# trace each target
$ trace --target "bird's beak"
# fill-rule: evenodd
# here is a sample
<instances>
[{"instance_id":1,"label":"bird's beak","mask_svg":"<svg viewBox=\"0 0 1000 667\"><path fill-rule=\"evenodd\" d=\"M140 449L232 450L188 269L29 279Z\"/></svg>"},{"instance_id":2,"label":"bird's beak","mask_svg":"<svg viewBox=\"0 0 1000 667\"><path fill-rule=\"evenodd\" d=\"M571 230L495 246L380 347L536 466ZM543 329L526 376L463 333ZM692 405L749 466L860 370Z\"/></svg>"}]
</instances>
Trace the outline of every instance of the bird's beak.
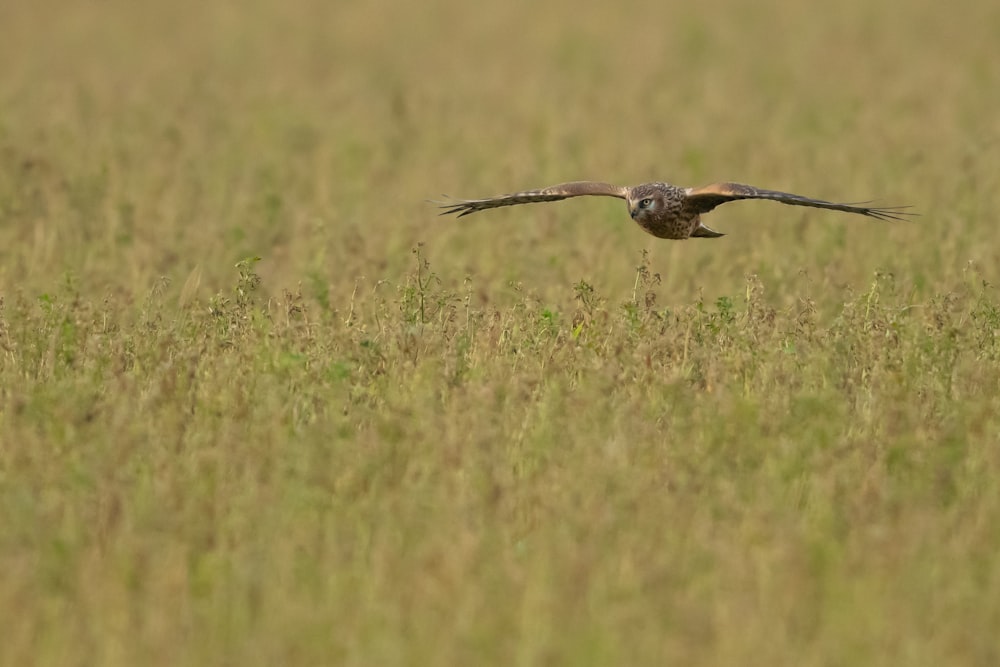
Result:
<instances>
[{"instance_id":1,"label":"bird's beak","mask_svg":"<svg viewBox=\"0 0 1000 667\"><path fill-rule=\"evenodd\" d=\"M638 213L638 209L630 207L629 210L630 217L634 220L636 217Z\"/></svg>"}]
</instances>

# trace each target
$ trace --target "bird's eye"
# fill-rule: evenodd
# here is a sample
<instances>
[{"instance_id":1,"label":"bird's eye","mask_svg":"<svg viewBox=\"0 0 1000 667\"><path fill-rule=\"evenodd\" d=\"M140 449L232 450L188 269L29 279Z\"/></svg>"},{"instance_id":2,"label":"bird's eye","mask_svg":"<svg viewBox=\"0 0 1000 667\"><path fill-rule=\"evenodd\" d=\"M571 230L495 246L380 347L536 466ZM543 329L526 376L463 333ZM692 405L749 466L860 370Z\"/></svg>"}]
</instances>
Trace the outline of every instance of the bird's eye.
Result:
<instances>
[{"instance_id":1,"label":"bird's eye","mask_svg":"<svg viewBox=\"0 0 1000 667\"><path fill-rule=\"evenodd\" d=\"M639 202L640 208L648 208L650 207L652 203L652 199L650 198L644 198Z\"/></svg>"}]
</instances>

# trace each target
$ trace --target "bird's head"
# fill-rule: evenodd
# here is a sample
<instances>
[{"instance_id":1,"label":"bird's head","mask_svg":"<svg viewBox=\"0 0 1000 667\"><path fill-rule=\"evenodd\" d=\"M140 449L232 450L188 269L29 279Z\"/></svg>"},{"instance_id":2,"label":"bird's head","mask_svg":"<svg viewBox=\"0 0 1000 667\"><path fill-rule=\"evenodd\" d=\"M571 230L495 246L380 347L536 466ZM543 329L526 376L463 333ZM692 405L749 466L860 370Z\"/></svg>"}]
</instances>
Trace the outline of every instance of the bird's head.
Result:
<instances>
[{"instance_id":1,"label":"bird's head","mask_svg":"<svg viewBox=\"0 0 1000 667\"><path fill-rule=\"evenodd\" d=\"M649 186L634 187L628 194L627 201L630 216L636 221L640 221L646 218L659 215L664 205L662 193Z\"/></svg>"}]
</instances>

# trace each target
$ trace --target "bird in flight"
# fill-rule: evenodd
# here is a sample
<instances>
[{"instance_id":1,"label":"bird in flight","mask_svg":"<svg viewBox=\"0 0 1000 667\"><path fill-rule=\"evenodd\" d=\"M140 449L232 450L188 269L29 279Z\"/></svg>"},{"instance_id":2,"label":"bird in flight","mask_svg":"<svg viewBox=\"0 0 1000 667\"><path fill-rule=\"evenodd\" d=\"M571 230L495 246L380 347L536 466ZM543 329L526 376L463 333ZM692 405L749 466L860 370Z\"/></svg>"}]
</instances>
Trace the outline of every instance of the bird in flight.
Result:
<instances>
[{"instance_id":1,"label":"bird in flight","mask_svg":"<svg viewBox=\"0 0 1000 667\"><path fill-rule=\"evenodd\" d=\"M783 192L763 189L738 183L722 182L698 188L685 188L661 182L647 183L634 186L619 186L595 181L576 181L548 187L487 198L438 202L445 210L442 215L455 214L459 217L487 209L529 203L556 201L579 196L606 196L625 199L631 217L644 231L659 238L679 240L690 238L716 238L724 235L702 224L701 216L730 201L753 199L771 200L786 204L819 208L858 214L885 221L906 219L911 213L904 211L907 206L883 207L835 203Z\"/></svg>"}]
</instances>

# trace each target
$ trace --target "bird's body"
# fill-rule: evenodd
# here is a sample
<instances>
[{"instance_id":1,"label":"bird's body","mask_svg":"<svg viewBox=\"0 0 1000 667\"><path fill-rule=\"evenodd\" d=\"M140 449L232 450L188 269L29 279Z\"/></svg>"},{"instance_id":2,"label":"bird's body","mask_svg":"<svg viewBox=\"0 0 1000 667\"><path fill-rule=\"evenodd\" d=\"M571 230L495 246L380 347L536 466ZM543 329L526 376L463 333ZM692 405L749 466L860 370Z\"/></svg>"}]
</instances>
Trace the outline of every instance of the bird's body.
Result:
<instances>
[{"instance_id":1,"label":"bird's body","mask_svg":"<svg viewBox=\"0 0 1000 667\"><path fill-rule=\"evenodd\" d=\"M646 232L659 238L679 240L689 238L700 227L700 214L692 207L686 204L686 189L665 183L657 182L628 188L630 198L638 203L650 198L649 212L656 214L643 215L643 208L630 208L630 213L637 224Z\"/></svg>"},{"instance_id":2,"label":"bird's body","mask_svg":"<svg viewBox=\"0 0 1000 667\"><path fill-rule=\"evenodd\" d=\"M859 214L880 220L902 220L908 213L903 211L904 207L872 207L855 204L841 204L735 183L718 183L699 188L685 188L661 182L646 183L634 186L617 186L602 182L579 181L483 199L460 200L442 205L445 214L457 213L459 217L485 209L529 203L553 201L588 195L617 197L625 200L631 217L645 231L659 238L680 240L692 237L715 238L724 235L708 228L701 221L701 216L723 203L743 199L767 199L786 204L813 207Z\"/></svg>"}]
</instances>

